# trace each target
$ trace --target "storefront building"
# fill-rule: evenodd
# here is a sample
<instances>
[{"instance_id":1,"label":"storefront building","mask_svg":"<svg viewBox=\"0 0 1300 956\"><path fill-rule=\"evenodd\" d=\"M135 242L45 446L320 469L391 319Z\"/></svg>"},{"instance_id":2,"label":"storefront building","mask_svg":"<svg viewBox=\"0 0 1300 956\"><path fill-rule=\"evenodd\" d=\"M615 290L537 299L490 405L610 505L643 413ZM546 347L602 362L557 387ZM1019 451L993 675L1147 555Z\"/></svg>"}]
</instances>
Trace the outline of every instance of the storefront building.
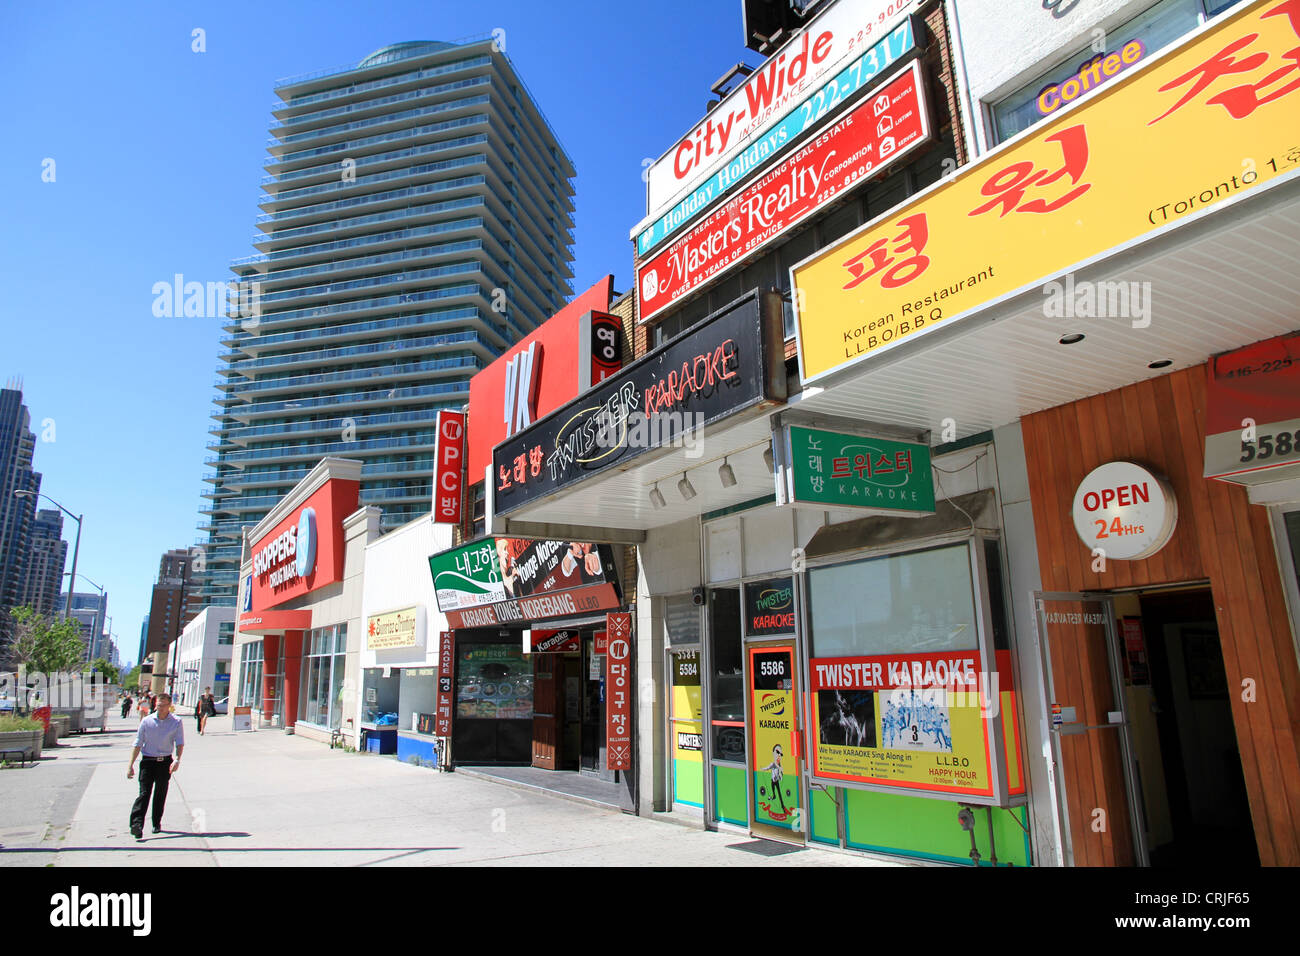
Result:
<instances>
[{"instance_id":1,"label":"storefront building","mask_svg":"<svg viewBox=\"0 0 1300 956\"><path fill-rule=\"evenodd\" d=\"M366 545L379 536L379 508L358 506L361 462L325 457L245 536L234 653L238 665L231 689L232 711L238 730L250 719L263 728L279 728L328 743L334 737L353 747L361 745L357 692L360 682L360 655L362 644L362 577Z\"/></svg>"},{"instance_id":2,"label":"storefront building","mask_svg":"<svg viewBox=\"0 0 1300 956\"><path fill-rule=\"evenodd\" d=\"M1106 23L1085 20L1082 8L1056 48L1035 47L1036 63L995 88L974 68L991 53L972 39L997 5L961 4L962 51L971 84L985 144L997 148L891 214L794 267L801 382L817 390L803 409L949 431L959 443L992 434L997 460L1024 711L1035 862L1074 865L1296 864L1300 859L1296 825L1298 668L1295 638L1296 378L1297 284L1291 264L1299 251L1300 159L1292 136L1299 93L1290 59L1300 33L1300 14L1291 3L1105 4ZM1071 45L1091 35L1106 45L1077 58ZM1034 120L1018 101L1043 107Z\"/></svg>"}]
</instances>

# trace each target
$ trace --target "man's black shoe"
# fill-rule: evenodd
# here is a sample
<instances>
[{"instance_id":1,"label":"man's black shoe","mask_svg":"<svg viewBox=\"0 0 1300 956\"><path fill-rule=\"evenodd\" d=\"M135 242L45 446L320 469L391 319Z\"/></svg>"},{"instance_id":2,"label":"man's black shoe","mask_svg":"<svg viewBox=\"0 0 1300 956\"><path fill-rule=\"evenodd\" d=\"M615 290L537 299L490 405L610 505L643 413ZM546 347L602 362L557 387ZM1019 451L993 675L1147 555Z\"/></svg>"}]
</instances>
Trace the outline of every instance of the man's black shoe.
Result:
<instances>
[{"instance_id":1,"label":"man's black shoe","mask_svg":"<svg viewBox=\"0 0 1300 956\"><path fill-rule=\"evenodd\" d=\"M161 826L155 825L153 828L153 834L161 834L162 830Z\"/></svg>"},{"instance_id":2,"label":"man's black shoe","mask_svg":"<svg viewBox=\"0 0 1300 956\"><path fill-rule=\"evenodd\" d=\"M132 829L131 832L132 836L137 840L143 840L143 831L139 829Z\"/></svg>"}]
</instances>

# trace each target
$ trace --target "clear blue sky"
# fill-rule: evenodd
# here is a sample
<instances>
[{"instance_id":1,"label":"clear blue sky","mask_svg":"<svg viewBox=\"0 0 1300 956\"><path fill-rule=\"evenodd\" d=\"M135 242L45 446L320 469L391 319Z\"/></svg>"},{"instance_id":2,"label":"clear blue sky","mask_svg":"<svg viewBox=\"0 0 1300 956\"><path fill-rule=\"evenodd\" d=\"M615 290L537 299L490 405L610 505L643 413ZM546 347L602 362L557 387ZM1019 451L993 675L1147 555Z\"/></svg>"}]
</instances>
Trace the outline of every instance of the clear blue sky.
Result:
<instances>
[{"instance_id":1,"label":"clear blue sky","mask_svg":"<svg viewBox=\"0 0 1300 956\"><path fill-rule=\"evenodd\" d=\"M42 491L85 517L78 571L108 589L111 620L124 660L133 660L162 551L195 543L217 364L219 323L213 319L153 318L151 286L181 272L188 281L226 281L230 260L250 254L275 81L353 63L386 44L409 40L452 40L504 29L507 52L577 165L575 291L612 271L619 291L630 287L632 256L628 233L645 212L641 159L660 155L702 115L712 82L738 60L759 61L743 47L739 0L670 0L652 5L581 1L567 5L537 2L239 2L127 3L12 4L5 7L6 48L0 71L10 104L0 141L0 211L4 299L0 306L0 383L19 375L38 438L52 421L54 441L37 441L36 467L44 476ZM191 52L191 30L206 30L206 53ZM55 182L42 182L44 159L54 159Z\"/></svg>"}]
</instances>

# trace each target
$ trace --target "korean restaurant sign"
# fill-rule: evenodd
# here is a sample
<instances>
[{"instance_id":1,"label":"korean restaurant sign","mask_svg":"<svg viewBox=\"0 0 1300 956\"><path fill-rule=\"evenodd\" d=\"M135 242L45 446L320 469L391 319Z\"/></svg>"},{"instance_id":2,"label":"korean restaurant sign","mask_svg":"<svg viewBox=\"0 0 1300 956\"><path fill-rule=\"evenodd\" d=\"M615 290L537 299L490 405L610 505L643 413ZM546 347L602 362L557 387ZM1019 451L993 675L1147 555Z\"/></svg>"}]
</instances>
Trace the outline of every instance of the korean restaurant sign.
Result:
<instances>
[{"instance_id":1,"label":"korean restaurant sign","mask_svg":"<svg viewBox=\"0 0 1300 956\"><path fill-rule=\"evenodd\" d=\"M638 271L641 319L646 322L733 265L751 257L841 193L874 174L882 163L891 163L929 140L930 130L919 61L914 61L906 70L787 159L707 216L694 228L642 265Z\"/></svg>"},{"instance_id":2,"label":"korean restaurant sign","mask_svg":"<svg viewBox=\"0 0 1300 956\"><path fill-rule=\"evenodd\" d=\"M607 769L628 771L632 765L632 750L630 724L631 704L631 613L608 613L606 619L609 644L606 660L605 690L607 721L606 733Z\"/></svg>"},{"instance_id":3,"label":"korean restaurant sign","mask_svg":"<svg viewBox=\"0 0 1300 956\"><path fill-rule=\"evenodd\" d=\"M672 340L493 450L493 514L506 514L605 469L623 465L651 449L698 441L703 427L764 401L785 399L785 375L780 345L781 325L779 296L752 292L700 324L693 333Z\"/></svg>"},{"instance_id":4,"label":"korean restaurant sign","mask_svg":"<svg viewBox=\"0 0 1300 956\"><path fill-rule=\"evenodd\" d=\"M786 502L824 507L869 509L904 515L923 515L935 512L934 488L929 449L925 444L846 434L791 425L787 427L788 469L786 479Z\"/></svg>"},{"instance_id":5,"label":"korean restaurant sign","mask_svg":"<svg viewBox=\"0 0 1300 956\"><path fill-rule=\"evenodd\" d=\"M1042 281L1300 169L1293 118L1300 112L1300 89L1293 52L1300 40L1300 8L1294 1L1258 0L1172 51L1135 65L1084 101L1065 107L1032 135L1010 142L936 187L791 269L802 380L810 383L959 319L986 304L1031 288Z\"/></svg>"},{"instance_id":6,"label":"korean restaurant sign","mask_svg":"<svg viewBox=\"0 0 1300 956\"><path fill-rule=\"evenodd\" d=\"M435 735L446 737L451 736L454 700L454 632L449 630L440 631L437 701L437 708L435 720Z\"/></svg>"},{"instance_id":7,"label":"korean restaurant sign","mask_svg":"<svg viewBox=\"0 0 1300 956\"><path fill-rule=\"evenodd\" d=\"M438 607L453 628L484 627L575 615L620 606L610 554L590 542L570 542L499 537L489 538L429 557Z\"/></svg>"},{"instance_id":8,"label":"korean restaurant sign","mask_svg":"<svg viewBox=\"0 0 1300 956\"><path fill-rule=\"evenodd\" d=\"M410 607L403 609L370 616L367 620L366 637L366 646L368 650L385 650L414 647L421 643L423 626L419 607Z\"/></svg>"},{"instance_id":9,"label":"korean restaurant sign","mask_svg":"<svg viewBox=\"0 0 1300 956\"><path fill-rule=\"evenodd\" d=\"M1300 472L1300 332L1262 341L1232 352L1212 357L1207 364L1205 477L1232 479L1268 471L1269 475L1251 480L1277 480Z\"/></svg>"},{"instance_id":10,"label":"korean restaurant sign","mask_svg":"<svg viewBox=\"0 0 1300 956\"><path fill-rule=\"evenodd\" d=\"M892 66L917 49L915 24L909 16L809 95L774 126L759 136L749 138L747 146L673 204L636 236L638 256L643 256L673 233L679 230L754 173L794 144L803 134L816 128L828 115L877 83Z\"/></svg>"},{"instance_id":11,"label":"korean restaurant sign","mask_svg":"<svg viewBox=\"0 0 1300 956\"><path fill-rule=\"evenodd\" d=\"M465 414L457 412L439 409L436 420L436 429L433 519L434 523L446 523L459 524L461 517L461 505L465 463Z\"/></svg>"},{"instance_id":12,"label":"korean restaurant sign","mask_svg":"<svg viewBox=\"0 0 1300 956\"><path fill-rule=\"evenodd\" d=\"M663 155L647 172L647 209L653 215L705 181L721 166L803 103L809 95L819 90L837 71L887 35L917 4L914 0L844 0L835 4L807 25Z\"/></svg>"}]
</instances>

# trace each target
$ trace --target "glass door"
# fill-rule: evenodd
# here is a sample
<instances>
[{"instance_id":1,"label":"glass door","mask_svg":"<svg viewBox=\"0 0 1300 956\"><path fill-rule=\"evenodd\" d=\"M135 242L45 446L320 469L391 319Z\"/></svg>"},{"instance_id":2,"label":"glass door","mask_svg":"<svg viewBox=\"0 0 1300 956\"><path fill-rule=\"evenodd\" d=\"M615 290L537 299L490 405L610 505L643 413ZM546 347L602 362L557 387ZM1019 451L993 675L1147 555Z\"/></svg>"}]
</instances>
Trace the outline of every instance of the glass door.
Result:
<instances>
[{"instance_id":1,"label":"glass door","mask_svg":"<svg viewBox=\"0 0 1300 956\"><path fill-rule=\"evenodd\" d=\"M668 654L668 669L671 679L671 696L668 717L669 770L673 805L681 804L702 809L704 805L704 737L699 647L669 649Z\"/></svg>"},{"instance_id":2,"label":"glass door","mask_svg":"<svg viewBox=\"0 0 1300 956\"><path fill-rule=\"evenodd\" d=\"M1067 837L1066 865L1091 866L1148 866L1131 739L1113 605L1109 596L1077 593L1037 592L1035 596L1058 808Z\"/></svg>"},{"instance_id":3,"label":"glass door","mask_svg":"<svg viewBox=\"0 0 1300 956\"><path fill-rule=\"evenodd\" d=\"M801 799L802 789L798 685L793 642L750 644L748 648L747 708L751 738L749 761L750 795L750 830L754 836L802 845L805 841Z\"/></svg>"}]
</instances>

